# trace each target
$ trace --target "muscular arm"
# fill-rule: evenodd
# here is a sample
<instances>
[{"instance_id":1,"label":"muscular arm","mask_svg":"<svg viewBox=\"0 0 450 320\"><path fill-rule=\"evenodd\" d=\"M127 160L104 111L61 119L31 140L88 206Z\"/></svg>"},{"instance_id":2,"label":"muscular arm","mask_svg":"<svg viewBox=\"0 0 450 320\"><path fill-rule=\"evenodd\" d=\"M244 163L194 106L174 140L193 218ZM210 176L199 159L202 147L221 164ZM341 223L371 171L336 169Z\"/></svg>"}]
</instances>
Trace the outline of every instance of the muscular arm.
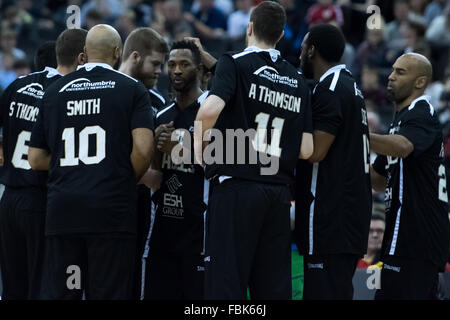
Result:
<instances>
[{"instance_id":1,"label":"muscular arm","mask_svg":"<svg viewBox=\"0 0 450 320\"><path fill-rule=\"evenodd\" d=\"M383 176L377 173L373 168L373 166L371 166L370 169L370 174L372 187L375 191L380 192L384 191L386 187L386 178Z\"/></svg>"},{"instance_id":2,"label":"muscular arm","mask_svg":"<svg viewBox=\"0 0 450 320\"><path fill-rule=\"evenodd\" d=\"M395 157L405 158L414 151L414 147L410 140L402 135L397 134L389 135L383 135L370 133L370 149L374 152L381 155L385 155Z\"/></svg>"},{"instance_id":3,"label":"muscular arm","mask_svg":"<svg viewBox=\"0 0 450 320\"><path fill-rule=\"evenodd\" d=\"M311 163L319 162L323 160L326 156L335 138L335 136L326 132L319 130L314 130L313 140L314 150L314 151L311 156L308 160Z\"/></svg>"},{"instance_id":4,"label":"muscular arm","mask_svg":"<svg viewBox=\"0 0 450 320\"><path fill-rule=\"evenodd\" d=\"M306 159L310 158L313 153L314 149L313 136L311 133L306 133L305 131L302 136L301 148L300 150L299 159Z\"/></svg>"},{"instance_id":5,"label":"muscular arm","mask_svg":"<svg viewBox=\"0 0 450 320\"><path fill-rule=\"evenodd\" d=\"M136 177L137 181L139 181L145 173L149 167L151 161L153 150L153 133L150 129L144 128L137 128L132 131L133 147L130 158Z\"/></svg>"},{"instance_id":6,"label":"muscular arm","mask_svg":"<svg viewBox=\"0 0 450 320\"><path fill-rule=\"evenodd\" d=\"M46 150L44 149L31 147L29 148L28 157L28 161L32 169L45 171L50 169L51 154Z\"/></svg>"}]
</instances>

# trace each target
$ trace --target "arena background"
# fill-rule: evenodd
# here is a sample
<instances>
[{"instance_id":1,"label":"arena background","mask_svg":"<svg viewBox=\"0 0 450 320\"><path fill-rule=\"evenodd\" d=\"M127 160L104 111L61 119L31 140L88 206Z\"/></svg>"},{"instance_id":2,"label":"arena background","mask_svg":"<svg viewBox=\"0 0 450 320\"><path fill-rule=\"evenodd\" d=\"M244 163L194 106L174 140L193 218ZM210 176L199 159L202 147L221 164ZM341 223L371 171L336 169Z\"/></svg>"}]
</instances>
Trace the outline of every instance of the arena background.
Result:
<instances>
[{"instance_id":1,"label":"arena background","mask_svg":"<svg viewBox=\"0 0 450 320\"><path fill-rule=\"evenodd\" d=\"M434 72L433 81L426 90L443 126L445 150L445 163L448 171L450 148L450 70L448 65L450 42L450 0L316 0L278 0L286 10L287 16L285 35L278 45L283 57L295 66L299 66L300 45L310 26L322 23L331 23L341 28L347 39L347 44L342 61L353 74L365 98L370 130L379 133L386 133L393 113L393 106L386 98L386 85L391 66L397 57L406 52L418 52L428 57L433 65ZM99 23L108 23L116 28L124 41L129 33L137 27L150 26L162 34L170 45L174 41L189 36L199 37L205 49L216 57L229 50L242 50L245 46L245 30L251 7L262 0L44 0L40 1L22 0L0 0L0 93L16 78L34 71L33 57L37 47L46 41L53 40L67 27L80 27L88 29ZM302 260L293 246L293 299L300 299L302 295L303 273ZM371 298L364 281L368 273L364 270L358 270L354 280L356 298ZM156 87L165 97L170 99L171 92L167 74L164 70ZM447 287L446 297L450 300L450 272L443 276L443 285ZM383 195L374 193L374 207L383 206Z\"/></svg>"}]
</instances>

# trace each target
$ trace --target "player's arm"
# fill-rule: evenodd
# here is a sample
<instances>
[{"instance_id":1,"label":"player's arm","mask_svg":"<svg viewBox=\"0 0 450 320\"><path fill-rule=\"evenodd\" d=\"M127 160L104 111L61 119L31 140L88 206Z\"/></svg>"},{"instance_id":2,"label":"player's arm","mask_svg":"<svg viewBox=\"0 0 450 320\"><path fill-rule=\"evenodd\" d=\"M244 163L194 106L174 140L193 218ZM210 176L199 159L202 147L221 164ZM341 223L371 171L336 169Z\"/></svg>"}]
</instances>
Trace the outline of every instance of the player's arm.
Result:
<instances>
[{"instance_id":1,"label":"player's arm","mask_svg":"<svg viewBox=\"0 0 450 320\"><path fill-rule=\"evenodd\" d=\"M380 192L384 191L386 187L386 185L387 179L382 175L381 175L374 170L373 166L370 166L370 174L372 187L375 191Z\"/></svg>"},{"instance_id":2,"label":"player's arm","mask_svg":"<svg viewBox=\"0 0 450 320\"><path fill-rule=\"evenodd\" d=\"M326 156L335 138L335 136L329 133L319 130L314 130L313 141L314 151L311 156L308 160L311 163L319 162L323 160Z\"/></svg>"},{"instance_id":3,"label":"player's arm","mask_svg":"<svg viewBox=\"0 0 450 320\"><path fill-rule=\"evenodd\" d=\"M202 46L199 38L191 37L185 37L184 40L191 41L193 41L195 44L199 49L201 56L201 60L203 64L207 69L211 69L216 65L217 61L217 59L213 57L213 56L206 51L204 49Z\"/></svg>"},{"instance_id":4,"label":"player's arm","mask_svg":"<svg viewBox=\"0 0 450 320\"><path fill-rule=\"evenodd\" d=\"M29 147L28 156L28 161L32 169L37 170L42 170L46 171L50 169L51 154L48 150L39 148Z\"/></svg>"},{"instance_id":5,"label":"player's arm","mask_svg":"<svg viewBox=\"0 0 450 320\"><path fill-rule=\"evenodd\" d=\"M383 135L371 133L370 136L370 149L374 152L381 155L385 155L395 157L405 158L413 152L414 146L410 140L404 136L399 134Z\"/></svg>"},{"instance_id":6,"label":"player's arm","mask_svg":"<svg viewBox=\"0 0 450 320\"><path fill-rule=\"evenodd\" d=\"M302 135L301 149L300 150L299 159L309 159L312 155L314 150L313 135L310 133L304 132Z\"/></svg>"},{"instance_id":7,"label":"player's arm","mask_svg":"<svg viewBox=\"0 0 450 320\"><path fill-rule=\"evenodd\" d=\"M138 182L145 173L149 167L152 156L153 150L153 133L150 129L146 128L137 128L132 131L133 146L130 158L137 180Z\"/></svg>"},{"instance_id":8,"label":"player's arm","mask_svg":"<svg viewBox=\"0 0 450 320\"><path fill-rule=\"evenodd\" d=\"M215 95L210 95L204 100L199 109L196 117L196 121L194 125L194 148L195 158L198 163L202 164L202 157L204 145L203 144L203 137L205 133L212 128L213 128L219 116L225 105L225 101L221 98Z\"/></svg>"}]
</instances>

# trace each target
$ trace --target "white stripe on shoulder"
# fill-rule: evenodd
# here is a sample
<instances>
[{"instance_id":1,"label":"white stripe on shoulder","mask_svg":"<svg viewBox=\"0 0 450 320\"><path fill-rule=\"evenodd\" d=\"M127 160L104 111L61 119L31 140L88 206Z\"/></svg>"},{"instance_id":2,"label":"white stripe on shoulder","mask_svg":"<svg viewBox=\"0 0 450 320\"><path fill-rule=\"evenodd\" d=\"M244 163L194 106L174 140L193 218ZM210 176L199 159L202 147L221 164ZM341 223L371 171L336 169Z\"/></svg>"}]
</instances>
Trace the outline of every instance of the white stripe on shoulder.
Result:
<instances>
[{"instance_id":1,"label":"white stripe on shoulder","mask_svg":"<svg viewBox=\"0 0 450 320\"><path fill-rule=\"evenodd\" d=\"M150 89L148 90L158 98L160 99L163 104L166 104L166 102L163 96L159 94L159 93L152 89Z\"/></svg>"},{"instance_id":2,"label":"white stripe on shoulder","mask_svg":"<svg viewBox=\"0 0 450 320\"><path fill-rule=\"evenodd\" d=\"M111 68L110 70L125 76L135 81L136 82L138 82L138 80L124 73L117 70Z\"/></svg>"},{"instance_id":3,"label":"white stripe on shoulder","mask_svg":"<svg viewBox=\"0 0 450 320\"><path fill-rule=\"evenodd\" d=\"M201 104L207 97L209 93L209 90L207 90L200 96L199 97L197 100L199 104L200 103Z\"/></svg>"},{"instance_id":4,"label":"white stripe on shoulder","mask_svg":"<svg viewBox=\"0 0 450 320\"><path fill-rule=\"evenodd\" d=\"M46 70L41 70L43 71L32 72L34 73L29 73L29 74L18 77L20 79L33 75L41 73L46 72Z\"/></svg>"},{"instance_id":5,"label":"white stripe on shoulder","mask_svg":"<svg viewBox=\"0 0 450 320\"><path fill-rule=\"evenodd\" d=\"M238 58L254 52L255 51L243 51L243 52L235 54L232 56L235 60L236 59Z\"/></svg>"},{"instance_id":6,"label":"white stripe on shoulder","mask_svg":"<svg viewBox=\"0 0 450 320\"><path fill-rule=\"evenodd\" d=\"M336 87L340 74L341 69L334 72L334 73L332 81L330 85L329 90L334 91Z\"/></svg>"},{"instance_id":7,"label":"white stripe on shoulder","mask_svg":"<svg viewBox=\"0 0 450 320\"><path fill-rule=\"evenodd\" d=\"M175 105L174 101L173 103L169 105L169 106L158 112L156 116L157 118L161 116L161 115L167 111Z\"/></svg>"}]
</instances>

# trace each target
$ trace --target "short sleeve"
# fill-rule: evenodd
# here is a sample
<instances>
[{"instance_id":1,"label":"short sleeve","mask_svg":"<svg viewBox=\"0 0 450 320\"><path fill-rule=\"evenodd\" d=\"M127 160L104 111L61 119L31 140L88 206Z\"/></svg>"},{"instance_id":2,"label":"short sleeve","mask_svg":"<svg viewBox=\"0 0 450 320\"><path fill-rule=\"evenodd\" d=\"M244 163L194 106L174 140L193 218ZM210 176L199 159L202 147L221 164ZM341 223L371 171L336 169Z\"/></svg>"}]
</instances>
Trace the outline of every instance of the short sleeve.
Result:
<instances>
[{"instance_id":1,"label":"short sleeve","mask_svg":"<svg viewBox=\"0 0 450 320\"><path fill-rule=\"evenodd\" d=\"M399 134L405 137L413 144L414 148L413 155L418 156L432 145L436 138L439 131L436 121L432 116L429 110L429 105L419 104L421 105L416 105L414 109L410 111L405 120L403 120L400 126Z\"/></svg>"},{"instance_id":2,"label":"short sleeve","mask_svg":"<svg viewBox=\"0 0 450 320\"><path fill-rule=\"evenodd\" d=\"M312 110L313 124L314 130L318 130L323 131L336 136L343 119L340 100L337 94L327 89L323 90L319 90L314 93L312 99Z\"/></svg>"},{"instance_id":3,"label":"short sleeve","mask_svg":"<svg viewBox=\"0 0 450 320\"><path fill-rule=\"evenodd\" d=\"M228 55L223 55L218 61L216 65L215 72L212 82L210 93L210 95L215 95L219 97L224 100L226 104L231 100L236 90L236 67L232 57Z\"/></svg>"},{"instance_id":4,"label":"short sleeve","mask_svg":"<svg viewBox=\"0 0 450 320\"><path fill-rule=\"evenodd\" d=\"M45 132L45 117L47 100L45 94L40 107L36 122L34 123L30 140L30 147L38 148L43 149L50 151L47 140Z\"/></svg>"},{"instance_id":5,"label":"short sleeve","mask_svg":"<svg viewBox=\"0 0 450 320\"><path fill-rule=\"evenodd\" d=\"M144 86L141 83L137 83L137 85L133 102L133 109L131 117L131 129L133 130L137 128L147 128L154 131L154 126L153 111L151 105L150 97L148 92Z\"/></svg>"},{"instance_id":6,"label":"short sleeve","mask_svg":"<svg viewBox=\"0 0 450 320\"><path fill-rule=\"evenodd\" d=\"M387 168L386 170L387 162L387 157L383 155L378 155L372 165L374 171L381 175L385 177L387 177Z\"/></svg>"}]
</instances>

